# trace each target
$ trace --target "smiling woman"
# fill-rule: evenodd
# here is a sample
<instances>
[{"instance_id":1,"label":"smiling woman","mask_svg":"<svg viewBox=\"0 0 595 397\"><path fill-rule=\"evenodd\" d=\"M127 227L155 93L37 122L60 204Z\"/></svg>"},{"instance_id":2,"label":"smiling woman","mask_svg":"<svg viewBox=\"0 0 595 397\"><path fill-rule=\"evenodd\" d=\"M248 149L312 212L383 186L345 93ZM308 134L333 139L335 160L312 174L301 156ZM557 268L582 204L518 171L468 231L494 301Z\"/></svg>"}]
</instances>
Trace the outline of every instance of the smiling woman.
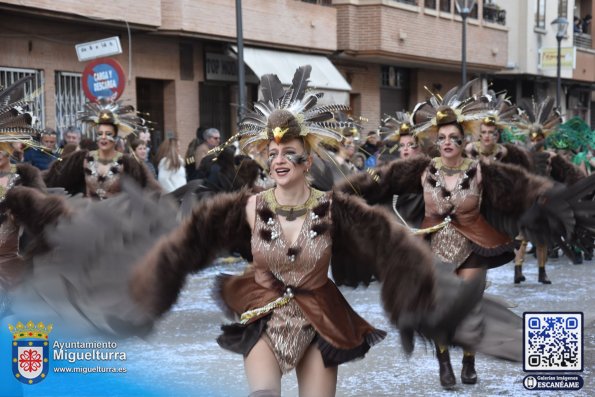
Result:
<instances>
[{"instance_id":1,"label":"smiling woman","mask_svg":"<svg viewBox=\"0 0 595 397\"><path fill-rule=\"evenodd\" d=\"M103 200L113 196L120 192L120 177L122 173L131 177L143 187L150 187L154 190L159 190L159 186L144 164L144 160L129 155L123 154L116 149L116 139L125 137L144 124L144 120L138 116L131 106L125 106L120 102L100 97L97 102L87 103L80 119L94 128L98 150L93 151L79 150L65 156L63 161L55 162L44 177L47 187L62 187L71 194L82 193L86 196L94 199Z\"/></svg>"},{"instance_id":2,"label":"smiling woman","mask_svg":"<svg viewBox=\"0 0 595 397\"><path fill-rule=\"evenodd\" d=\"M306 175L312 163L311 152L321 151L319 144L324 140L344 141L338 132L347 126L333 120L333 111L346 110L342 105L316 106L321 94L306 90L310 66L297 69L291 88L284 90L276 75L262 76L263 101L255 104L255 109L242 121L237 139L242 150L255 156L269 171L276 184L274 188L254 195L244 192L222 195L200 203L186 223L157 244L135 269L131 285L135 299L154 317L164 314L176 300L188 273L206 267L221 249L242 253L251 263L242 275L222 275L218 278L216 295L234 322L223 326L218 342L224 348L243 355L246 375L253 396L280 396L282 375L295 369L301 396L334 396L336 387L338 365L364 356L372 346L383 339L386 333L372 326L354 312L334 283L355 286L377 280L383 281L382 296L385 308L393 324L401 329L405 349L411 350L414 329L432 333L436 324L443 324L444 334L434 336L446 342L448 333L453 331L460 317L452 315L455 300L464 313L471 308L464 303L480 291L477 284L464 289L452 287L453 300L436 301L437 277L433 272L431 252L382 211L368 207L358 199L340 193L322 192L310 187ZM334 282L327 276L330 268L333 273Z\"/></svg>"}]
</instances>

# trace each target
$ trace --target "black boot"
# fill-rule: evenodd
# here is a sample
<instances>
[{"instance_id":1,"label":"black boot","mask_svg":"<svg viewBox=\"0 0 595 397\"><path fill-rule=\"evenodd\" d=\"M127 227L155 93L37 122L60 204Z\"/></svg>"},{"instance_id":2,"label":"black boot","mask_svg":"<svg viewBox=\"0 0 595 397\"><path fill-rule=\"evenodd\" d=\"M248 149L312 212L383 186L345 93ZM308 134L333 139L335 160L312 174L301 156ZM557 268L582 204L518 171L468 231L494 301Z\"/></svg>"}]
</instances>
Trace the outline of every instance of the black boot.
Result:
<instances>
[{"instance_id":1,"label":"black boot","mask_svg":"<svg viewBox=\"0 0 595 397\"><path fill-rule=\"evenodd\" d=\"M456 383L456 379L454 374L450 360L449 352L447 348L442 348L442 352L440 351L441 349L437 347L437 356L439 364L440 382L442 387L446 389L450 389L454 387Z\"/></svg>"},{"instance_id":2,"label":"black boot","mask_svg":"<svg viewBox=\"0 0 595 397\"><path fill-rule=\"evenodd\" d=\"M548 277L545 270L545 267L539 267L538 280L540 283L545 284L551 284L551 282Z\"/></svg>"},{"instance_id":3,"label":"black boot","mask_svg":"<svg viewBox=\"0 0 595 397\"><path fill-rule=\"evenodd\" d=\"M462 360L461 380L463 384L477 384L477 374L475 368L475 355L471 354L465 353Z\"/></svg>"},{"instance_id":4,"label":"black boot","mask_svg":"<svg viewBox=\"0 0 595 397\"><path fill-rule=\"evenodd\" d=\"M514 283L517 284L526 280L526 279L522 272L522 265L515 265L514 276Z\"/></svg>"}]
</instances>

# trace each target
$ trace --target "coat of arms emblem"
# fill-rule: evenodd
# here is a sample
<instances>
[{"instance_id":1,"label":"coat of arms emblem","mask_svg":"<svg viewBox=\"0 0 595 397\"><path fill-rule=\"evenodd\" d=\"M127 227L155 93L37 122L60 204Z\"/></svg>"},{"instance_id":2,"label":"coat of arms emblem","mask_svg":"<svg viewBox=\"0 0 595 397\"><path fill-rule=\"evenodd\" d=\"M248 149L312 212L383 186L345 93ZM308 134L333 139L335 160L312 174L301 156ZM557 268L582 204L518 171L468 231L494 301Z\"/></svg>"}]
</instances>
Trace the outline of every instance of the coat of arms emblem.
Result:
<instances>
[{"instance_id":1,"label":"coat of arms emblem","mask_svg":"<svg viewBox=\"0 0 595 397\"><path fill-rule=\"evenodd\" d=\"M13 335L12 348L12 365L13 373L16 379L25 384L35 384L40 382L46 377L49 370L49 340L48 336L53 328L52 324L46 325L41 322L37 324L30 321L24 326L20 321L14 326L9 323L9 329Z\"/></svg>"}]
</instances>

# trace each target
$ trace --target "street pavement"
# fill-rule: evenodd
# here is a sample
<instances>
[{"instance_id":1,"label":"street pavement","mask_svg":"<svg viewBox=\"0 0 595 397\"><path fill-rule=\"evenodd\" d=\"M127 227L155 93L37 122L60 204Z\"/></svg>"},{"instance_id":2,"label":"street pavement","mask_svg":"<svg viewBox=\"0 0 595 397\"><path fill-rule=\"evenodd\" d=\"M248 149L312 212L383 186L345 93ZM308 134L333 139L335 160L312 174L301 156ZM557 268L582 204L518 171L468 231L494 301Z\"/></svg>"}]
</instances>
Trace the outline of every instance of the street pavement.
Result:
<instances>
[{"instance_id":1,"label":"street pavement","mask_svg":"<svg viewBox=\"0 0 595 397\"><path fill-rule=\"evenodd\" d=\"M154 334L146 340L133 340L120 345L129 353L128 372L157 380L159 385L175 394L194 396L245 396L249 394L241 356L223 350L215 342L221 324L226 321L211 295L214 276L220 272L240 272L243 264L221 263L191 277L177 305L158 325ZM510 362L478 354L476 367L480 381L475 385L462 385L459 379L455 390L447 392L441 389L438 378L438 365L431 345L418 339L414 353L408 358L401 349L398 332L389 323L381 307L378 284L373 284L367 288L340 288L347 299L358 313L375 326L388 331L388 336L383 342L373 347L364 359L339 366L337 396L524 396L544 395L544 392L527 391L521 383L526 374L521 363ZM489 286L487 292L506 299L514 305L512 310L519 315L529 311L579 311L585 314L584 345L584 372L580 373L585 382L584 389L570 393L576 396L595 396L595 261L573 266L565 257L549 261L547 269L553 285L544 285L537 282L537 266L534 258L528 254L524 270L527 281L519 285L513 285L513 263L488 271ZM282 379L283 396L298 396L296 376L291 372ZM451 360L458 379L460 373L462 349L451 349ZM545 392L549 395L558 395L564 392Z\"/></svg>"}]
</instances>

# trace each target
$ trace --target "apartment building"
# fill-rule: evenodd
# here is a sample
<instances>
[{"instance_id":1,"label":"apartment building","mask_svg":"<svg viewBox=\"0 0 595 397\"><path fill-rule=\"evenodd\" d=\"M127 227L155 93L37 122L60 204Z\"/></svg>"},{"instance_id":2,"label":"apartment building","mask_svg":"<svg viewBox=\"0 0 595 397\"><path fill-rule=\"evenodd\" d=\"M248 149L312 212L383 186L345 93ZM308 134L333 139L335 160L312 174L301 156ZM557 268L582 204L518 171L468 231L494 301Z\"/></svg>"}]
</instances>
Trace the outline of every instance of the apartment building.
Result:
<instances>
[{"instance_id":1,"label":"apartment building","mask_svg":"<svg viewBox=\"0 0 595 397\"><path fill-rule=\"evenodd\" d=\"M81 109L85 99L81 85L81 78L86 62L78 62L74 45L115 36L120 37L123 53L111 57L120 63L126 75L126 86L122 98L144 113L154 122L157 138L167 131L176 131L183 148L194 136L198 125L220 128L224 137L234 132L237 119L237 72L234 48L236 41L235 0L147 0L142 2L127 0L95 2L91 1L1 0L0 8L0 85L6 85L25 75L36 76L33 89L41 88L42 92L34 108L42 125L61 129L77 123L76 112ZM350 87L326 56L336 50L336 12L334 8L290 0L251 0L243 2L243 25L246 64L254 69L246 68L248 99L253 100L257 97L258 75L275 71L259 64L274 62L273 66L291 68L296 63L315 63L314 82L336 100L348 101Z\"/></svg>"},{"instance_id":2,"label":"apartment building","mask_svg":"<svg viewBox=\"0 0 595 397\"><path fill-rule=\"evenodd\" d=\"M517 101L523 98L542 98L546 96L556 97L557 73L557 27L551 23L559 16L569 19L570 24L561 42L561 79L560 108L567 119L578 115L595 127L595 40L592 26L583 31L573 28L574 17L581 21L586 17L595 13L595 3L591 0L530 0L526 1L506 0L498 0L498 5L507 10L506 26L509 30L508 53L508 61L505 69L495 74L492 78L496 86L507 90L512 99Z\"/></svg>"},{"instance_id":3,"label":"apartment building","mask_svg":"<svg viewBox=\"0 0 595 397\"><path fill-rule=\"evenodd\" d=\"M81 86L81 74L86 64L77 60L75 45L117 35L122 43L122 53L111 57L121 64L126 76L126 87L122 98L135 106L155 122L156 137L162 137L165 131L176 131L183 147L194 137L197 126L216 126L226 138L235 132L237 120L237 48L235 0L149 0L141 2L126 0L101 2L57 0L0 0L0 84L6 84L23 75L33 74L43 93L36 106L39 119L46 125L60 129L76 123L76 113L85 101ZM431 92L441 92L461 82L462 20L456 11L454 0L242 0L244 55L248 103L258 98L259 75L277 72L283 83L288 84L296 67L303 64L313 64L311 83L326 94L326 101L351 104L355 114L365 116L364 129L376 129L383 114L411 108ZM467 60L468 78L481 77L485 87L491 81L497 89L506 87L515 99L553 90L555 70L537 67L537 55L528 53L556 44L548 22L544 33L530 40L536 32L532 26L535 4L547 4L546 18L554 17L557 0L530 0L521 2L502 0L483 0L478 3L467 20ZM577 66L574 70L562 69L568 110L578 101L584 109L584 94L592 106L589 78L593 83L592 39L585 48L588 35L580 35L581 50L577 48ZM577 2L585 16L593 7L592 0L576 1L569 0L566 7L570 16L576 12ZM526 79L536 82L530 87Z\"/></svg>"}]
</instances>

